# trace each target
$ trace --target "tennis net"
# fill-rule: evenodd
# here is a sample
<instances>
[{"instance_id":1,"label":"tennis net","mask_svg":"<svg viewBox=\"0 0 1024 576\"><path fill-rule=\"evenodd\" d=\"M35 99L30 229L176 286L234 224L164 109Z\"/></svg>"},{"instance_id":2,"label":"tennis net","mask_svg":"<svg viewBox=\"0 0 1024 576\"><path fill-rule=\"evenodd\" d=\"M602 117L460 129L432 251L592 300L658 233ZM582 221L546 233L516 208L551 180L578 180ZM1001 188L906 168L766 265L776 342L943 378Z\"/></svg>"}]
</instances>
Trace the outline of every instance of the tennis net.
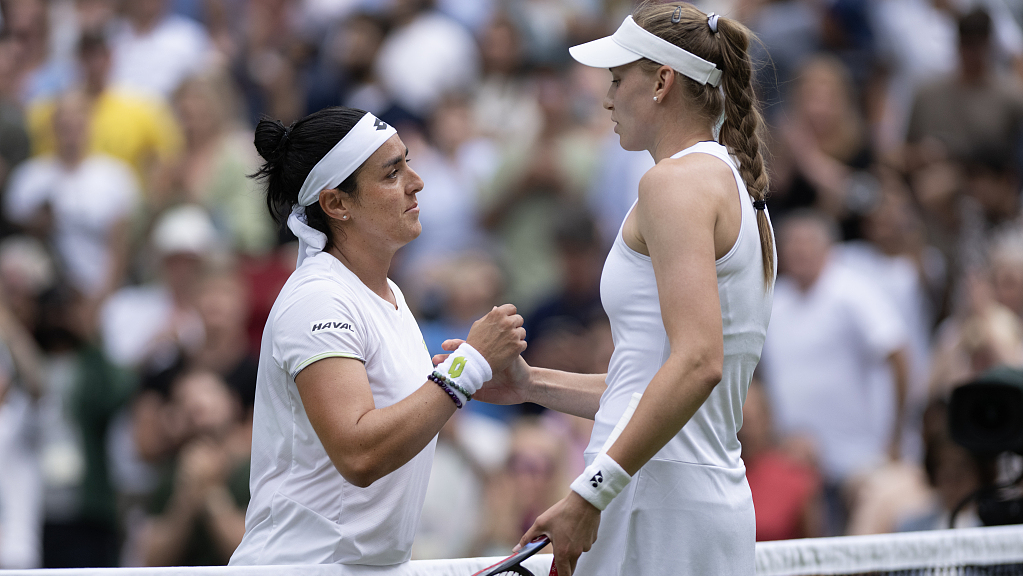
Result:
<instances>
[{"instance_id":1,"label":"tennis net","mask_svg":"<svg viewBox=\"0 0 1024 576\"><path fill-rule=\"evenodd\" d=\"M756 556L757 576L864 575L923 576L1021 575L1024 558L1024 526L1007 526L846 537L809 539L759 543Z\"/></svg>"},{"instance_id":2,"label":"tennis net","mask_svg":"<svg viewBox=\"0 0 1024 576\"><path fill-rule=\"evenodd\" d=\"M859 575L942 576L1021 575L1024 558L1024 525L847 537L808 539L758 543L756 550L756 576L855 576ZM463 559L413 561L399 568L352 567L336 565L302 566L130 568L4 571L3 576L368 576L382 574L389 576L467 576L497 562L500 558L467 558ZM551 555L536 555L524 563L537 576L547 576L552 560Z\"/></svg>"}]
</instances>

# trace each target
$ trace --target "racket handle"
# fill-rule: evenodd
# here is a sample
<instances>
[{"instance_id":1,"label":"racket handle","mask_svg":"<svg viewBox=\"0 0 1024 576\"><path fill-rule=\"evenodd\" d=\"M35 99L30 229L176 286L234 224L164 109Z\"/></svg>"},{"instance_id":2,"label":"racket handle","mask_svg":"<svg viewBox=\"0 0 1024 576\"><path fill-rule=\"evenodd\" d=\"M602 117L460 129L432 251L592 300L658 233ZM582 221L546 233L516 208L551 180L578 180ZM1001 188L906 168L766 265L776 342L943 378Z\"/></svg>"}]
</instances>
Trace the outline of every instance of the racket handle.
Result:
<instances>
[{"instance_id":1,"label":"racket handle","mask_svg":"<svg viewBox=\"0 0 1024 576\"><path fill-rule=\"evenodd\" d=\"M551 568L548 576L558 576L558 572L553 559Z\"/></svg>"}]
</instances>

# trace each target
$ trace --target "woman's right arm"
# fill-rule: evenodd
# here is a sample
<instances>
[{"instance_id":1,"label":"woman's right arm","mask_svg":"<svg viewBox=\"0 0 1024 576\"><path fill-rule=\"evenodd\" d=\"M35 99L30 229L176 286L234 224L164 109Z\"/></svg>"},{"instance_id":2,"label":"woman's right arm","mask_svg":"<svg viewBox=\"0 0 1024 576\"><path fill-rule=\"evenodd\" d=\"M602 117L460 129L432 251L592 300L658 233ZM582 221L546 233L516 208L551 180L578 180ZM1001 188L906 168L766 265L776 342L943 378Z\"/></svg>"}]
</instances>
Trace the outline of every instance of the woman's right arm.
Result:
<instances>
[{"instance_id":1,"label":"woman's right arm","mask_svg":"<svg viewBox=\"0 0 1024 576\"><path fill-rule=\"evenodd\" d=\"M429 380L406 398L388 407L376 408L365 368L361 361L349 358L334 357L317 361L299 372L295 380L306 414L332 462L345 479L356 486L365 487L403 465L417 455L434 437L456 409L452 400L440 386ZM494 369L501 369L525 349L526 345L522 338L522 319L510 304L494 309L475 323L468 337L470 343Z\"/></svg>"},{"instance_id":2,"label":"woman's right arm","mask_svg":"<svg viewBox=\"0 0 1024 576\"><path fill-rule=\"evenodd\" d=\"M593 420L599 407L601 396L606 388L606 374L580 374L533 367L529 367L529 386L530 394L527 401L532 402L553 410Z\"/></svg>"},{"instance_id":3,"label":"woman's right arm","mask_svg":"<svg viewBox=\"0 0 1024 576\"><path fill-rule=\"evenodd\" d=\"M520 357L513 360L506 369L493 373L493 378L476 393L474 398L488 403L508 405L528 402L537 404L553 410L593 420L599 407L601 396L606 388L606 374L579 374L530 366ZM453 351L464 341L453 338L442 343L442 349ZM433 359L435 365L447 359L447 354L438 354Z\"/></svg>"}]
</instances>

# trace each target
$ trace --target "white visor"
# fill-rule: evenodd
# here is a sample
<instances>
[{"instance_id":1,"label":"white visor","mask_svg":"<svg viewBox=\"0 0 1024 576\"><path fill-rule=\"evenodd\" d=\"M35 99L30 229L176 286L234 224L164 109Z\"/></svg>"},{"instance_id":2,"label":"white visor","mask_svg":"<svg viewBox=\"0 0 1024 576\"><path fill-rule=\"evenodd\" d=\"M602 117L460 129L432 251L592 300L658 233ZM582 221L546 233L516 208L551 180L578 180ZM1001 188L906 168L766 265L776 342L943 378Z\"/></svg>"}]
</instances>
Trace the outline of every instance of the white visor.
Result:
<instances>
[{"instance_id":1,"label":"white visor","mask_svg":"<svg viewBox=\"0 0 1024 576\"><path fill-rule=\"evenodd\" d=\"M720 84L722 71L713 64L645 30L634 22L631 15L627 17L613 35L575 46L569 49L571 56L584 65L600 68L612 68L630 63L643 58L647 58L657 63L667 65L677 72L698 82L716 87Z\"/></svg>"}]
</instances>

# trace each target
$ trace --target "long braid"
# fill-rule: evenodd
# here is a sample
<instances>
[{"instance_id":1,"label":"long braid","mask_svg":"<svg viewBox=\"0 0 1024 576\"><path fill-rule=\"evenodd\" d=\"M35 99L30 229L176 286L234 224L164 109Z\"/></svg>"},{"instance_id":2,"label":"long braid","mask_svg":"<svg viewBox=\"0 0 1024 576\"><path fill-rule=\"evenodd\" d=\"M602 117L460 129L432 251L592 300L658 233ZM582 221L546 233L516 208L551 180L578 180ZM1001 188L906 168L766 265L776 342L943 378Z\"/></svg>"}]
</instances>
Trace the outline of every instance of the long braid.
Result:
<instances>
[{"instance_id":1,"label":"long braid","mask_svg":"<svg viewBox=\"0 0 1024 576\"><path fill-rule=\"evenodd\" d=\"M751 82L751 62L747 52L749 41L749 33L746 28L732 20L720 18L718 23L722 60L724 66L722 86L725 95L724 104L725 120L720 133L720 143L728 147L739 161L739 170L747 188L748 194L756 201L765 201L769 186L769 178L765 168L761 145L761 135L764 125ZM774 275L774 253L773 238L768 218L764 210L755 210L761 242L765 285L769 285Z\"/></svg>"},{"instance_id":2,"label":"long braid","mask_svg":"<svg viewBox=\"0 0 1024 576\"><path fill-rule=\"evenodd\" d=\"M747 50L752 35L747 28L735 20L719 17L717 21L717 35L710 28L707 15L688 3L656 4L647 1L635 10L633 16L637 23L648 31L713 63L723 71L722 90L678 75L688 99L707 122L713 123L724 110L725 120L718 138L738 160L740 174L752 199L757 202L764 202L768 192L769 180L763 159L761 137L764 125L751 82L752 66ZM772 231L766 213L758 208L756 215L761 243L765 287L770 286L774 276L775 263ZM647 71L658 70L660 65L644 58L639 64Z\"/></svg>"}]
</instances>

